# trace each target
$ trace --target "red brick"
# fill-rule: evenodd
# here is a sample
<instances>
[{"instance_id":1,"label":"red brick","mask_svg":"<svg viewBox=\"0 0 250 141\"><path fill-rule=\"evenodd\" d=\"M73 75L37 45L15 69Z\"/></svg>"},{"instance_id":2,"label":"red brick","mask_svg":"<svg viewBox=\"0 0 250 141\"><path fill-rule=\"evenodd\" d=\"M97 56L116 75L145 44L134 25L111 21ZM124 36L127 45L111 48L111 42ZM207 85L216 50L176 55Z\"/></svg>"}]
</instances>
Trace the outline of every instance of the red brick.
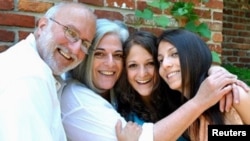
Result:
<instances>
[{"instance_id":1,"label":"red brick","mask_svg":"<svg viewBox=\"0 0 250 141\"><path fill-rule=\"evenodd\" d=\"M206 7L216 9L223 9L224 8L223 1L215 0L209 0L206 4L205 2Z\"/></svg>"},{"instance_id":2,"label":"red brick","mask_svg":"<svg viewBox=\"0 0 250 141\"><path fill-rule=\"evenodd\" d=\"M233 9L228 9L228 7L227 7L223 9L223 14L228 15L232 15L233 11Z\"/></svg>"},{"instance_id":3,"label":"red brick","mask_svg":"<svg viewBox=\"0 0 250 141\"><path fill-rule=\"evenodd\" d=\"M240 44L239 43L238 48L244 50L249 50L250 48L249 44ZM244 43L244 42L243 41L243 43Z\"/></svg>"},{"instance_id":4,"label":"red brick","mask_svg":"<svg viewBox=\"0 0 250 141\"><path fill-rule=\"evenodd\" d=\"M11 31L1 30L0 31L0 41L9 42L13 42L15 37L15 33Z\"/></svg>"},{"instance_id":5,"label":"red brick","mask_svg":"<svg viewBox=\"0 0 250 141\"><path fill-rule=\"evenodd\" d=\"M223 49L222 53L224 57L224 55L227 56L231 56L233 54L232 50L228 50L224 48Z\"/></svg>"},{"instance_id":6,"label":"red brick","mask_svg":"<svg viewBox=\"0 0 250 141\"><path fill-rule=\"evenodd\" d=\"M216 20L223 21L223 13L219 12L213 12L213 20Z\"/></svg>"},{"instance_id":7,"label":"red brick","mask_svg":"<svg viewBox=\"0 0 250 141\"><path fill-rule=\"evenodd\" d=\"M94 12L96 14L98 18L107 18L113 20L122 20L123 22L123 18L124 18L122 14L118 12L111 11L97 10Z\"/></svg>"},{"instance_id":8,"label":"red brick","mask_svg":"<svg viewBox=\"0 0 250 141\"><path fill-rule=\"evenodd\" d=\"M222 44L223 50L223 51L227 52L228 52L228 50L230 50L231 53L233 51L229 49L232 49L233 48L230 48L231 43L225 42L225 39ZM227 50L227 51L226 51L226 50Z\"/></svg>"},{"instance_id":9,"label":"red brick","mask_svg":"<svg viewBox=\"0 0 250 141\"><path fill-rule=\"evenodd\" d=\"M143 27L145 28L141 28L140 30L147 31L154 33L157 37L158 36L163 32L163 29L159 28L155 28Z\"/></svg>"},{"instance_id":10,"label":"red brick","mask_svg":"<svg viewBox=\"0 0 250 141\"><path fill-rule=\"evenodd\" d=\"M18 37L19 41L26 38L30 33L30 32L23 31L19 31L18 33Z\"/></svg>"},{"instance_id":11,"label":"red brick","mask_svg":"<svg viewBox=\"0 0 250 141\"><path fill-rule=\"evenodd\" d=\"M104 6L104 0L78 0L78 2L79 2L92 5L97 6Z\"/></svg>"},{"instance_id":12,"label":"red brick","mask_svg":"<svg viewBox=\"0 0 250 141\"><path fill-rule=\"evenodd\" d=\"M242 37L234 37L233 39L232 37L232 42L239 43L244 43L244 38Z\"/></svg>"},{"instance_id":13,"label":"red brick","mask_svg":"<svg viewBox=\"0 0 250 141\"><path fill-rule=\"evenodd\" d=\"M234 30L227 29L223 29L223 33L222 31L223 35L237 36L238 35L238 31Z\"/></svg>"},{"instance_id":14,"label":"red brick","mask_svg":"<svg viewBox=\"0 0 250 141\"><path fill-rule=\"evenodd\" d=\"M26 0L19 0L18 7L19 11L26 11L30 12L43 13L47 11L52 5L53 7L53 3L45 2L34 1Z\"/></svg>"},{"instance_id":15,"label":"red brick","mask_svg":"<svg viewBox=\"0 0 250 141\"><path fill-rule=\"evenodd\" d=\"M135 5L134 0L106 0L106 5L109 7L113 7L125 9L135 9Z\"/></svg>"},{"instance_id":16,"label":"red brick","mask_svg":"<svg viewBox=\"0 0 250 141\"><path fill-rule=\"evenodd\" d=\"M219 43L217 42L222 42L223 40L223 35L220 33L215 33L212 35L212 39L213 41Z\"/></svg>"},{"instance_id":17,"label":"red brick","mask_svg":"<svg viewBox=\"0 0 250 141\"><path fill-rule=\"evenodd\" d=\"M35 17L33 16L22 15L14 14L8 14L0 13L0 25L11 26L27 27L35 27Z\"/></svg>"},{"instance_id":18,"label":"red brick","mask_svg":"<svg viewBox=\"0 0 250 141\"><path fill-rule=\"evenodd\" d=\"M14 8L14 0L0 0L0 10L13 10Z\"/></svg>"},{"instance_id":19,"label":"red brick","mask_svg":"<svg viewBox=\"0 0 250 141\"><path fill-rule=\"evenodd\" d=\"M232 28L233 26L233 24L225 21L224 23L223 21L223 27L226 28Z\"/></svg>"},{"instance_id":20,"label":"red brick","mask_svg":"<svg viewBox=\"0 0 250 141\"><path fill-rule=\"evenodd\" d=\"M225 0L224 0L224 4L226 8L233 9L241 9L239 8L243 5L241 4L243 3L239 2L243 0L227 0L229 1Z\"/></svg>"},{"instance_id":21,"label":"red brick","mask_svg":"<svg viewBox=\"0 0 250 141\"><path fill-rule=\"evenodd\" d=\"M137 1L137 5L136 9L141 10L142 10L147 7L147 3L144 1Z\"/></svg>"},{"instance_id":22,"label":"red brick","mask_svg":"<svg viewBox=\"0 0 250 141\"><path fill-rule=\"evenodd\" d=\"M222 23L218 22L211 22L213 23L209 23L209 26L210 30L214 31L221 32L223 28Z\"/></svg>"},{"instance_id":23,"label":"red brick","mask_svg":"<svg viewBox=\"0 0 250 141\"><path fill-rule=\"evenodd\" d=\"M238 60L238 58L236 57L227 57L227 60L231 62L237 62Z\"/></svg>"},{"instance_id":24,"label":"red brick","mask_svg":"<svg viewBox=\"0 0 250 141\"><path fill-rule=\"evenodd\" d=\"M244 25L240 23L237 23L233 24L233 29L240 30L244 30L246 25Z\"/></svg>"},{"instance_id":25,"label":"red brick","mask_svg":"<svg viewBox=\"0 0 250 141\"><path fill-rule=\"evenodd\" d=\"M223 53L222 52L222 48L221 45L217 44L210 44L212 43L208 44L209 47L211 51L214 51L218 53L219 54Z\"/></svg>"},{"instance_id":26,"label":"red brick","mask_svg":"<svg viewBox=\"0 0 250 141\"><path fill-rule=\"evenodd\" d=\"M244 50L239 50L237 55L240 56L246 56L247 54L248 53Z\"/></svg>"},{"instance_id":27,"label":"red brick","mask_svg":"<svg viewBox=\"0 0 250 141\"><path fill-rule=\"evenodd\" d=\"M240 57L239 60L239 62L244 63L249 63L250 62L250 58L242 57Z\"/></svg>"},{"instance_id":28,"label":"red brick","mask_svg":"<svg viewBox=\"0 0 250 141\"><path fill-rule=\"evenodd\" d=\"M250 12L246 12L248 13L245 13L246 18L250 18Z\"/></svg>"},{"instance_id":29,"label":"red brick","mask_svg":"<svg viewBox=\"0 0 250 141\"><path fill-rule=\"evenodd\" d=\"M232 14L232 15L241 17L245 16L245 12L237 10L234 10Z\"/></svg>"},{"instance_id":30,"label":"red brick","mask_svg":"<svg viewBox=\"0 0 250 141\"><path fill-rule=\"evenodd\" d=\"M211 19L211 15L212 17L211 12L210 10L197 9L196 8L195 13L197 13L198 16L203 19Z\"/></svg>"},{"instance_id":31,"label":"red brick","mask_svg":"<svg viewBox=\"0 0 250 141\"><path fill-rule=\"evenodd\" d=\"M7 45L0 45L0 53L3 52L9 48Z\"/></svg>"}]
</instances>

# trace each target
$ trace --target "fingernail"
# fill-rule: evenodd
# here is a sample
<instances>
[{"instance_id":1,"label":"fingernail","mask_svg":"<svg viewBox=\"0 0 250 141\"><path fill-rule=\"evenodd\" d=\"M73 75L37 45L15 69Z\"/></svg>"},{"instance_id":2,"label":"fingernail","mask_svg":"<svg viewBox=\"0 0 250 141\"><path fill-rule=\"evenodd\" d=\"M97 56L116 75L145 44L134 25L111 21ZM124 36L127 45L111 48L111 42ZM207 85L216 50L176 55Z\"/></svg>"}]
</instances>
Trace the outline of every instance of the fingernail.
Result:
<instances>
[{"instance_id":1,"label":"fingernail","mask_svg":"<svg viewBox=\"0 0 250 141\"><path fill-rule=\"evenodd\" d=\"M235 100L235 103L238 104L239 102L239 100Z\"/></svg>"},{"instance_id":2,"label":"fingernail","mask_svg":"<svg viewBox=\"0 0 250 141\"><path fill-rule=\"evenodd\" d=\"M232 87L236 87L236 84L235 83L231 84L234 86Z\"/></svg>"},{"instance_id":3,"label":"fingernail","mask_svg":"<svg viewBox=\"0 0 250 141\"><path fill-rule=\"evenodd\" d=\"M219 110L222 112L224 112L224 109L222 108Z\"/></svg>"}]
</instances>

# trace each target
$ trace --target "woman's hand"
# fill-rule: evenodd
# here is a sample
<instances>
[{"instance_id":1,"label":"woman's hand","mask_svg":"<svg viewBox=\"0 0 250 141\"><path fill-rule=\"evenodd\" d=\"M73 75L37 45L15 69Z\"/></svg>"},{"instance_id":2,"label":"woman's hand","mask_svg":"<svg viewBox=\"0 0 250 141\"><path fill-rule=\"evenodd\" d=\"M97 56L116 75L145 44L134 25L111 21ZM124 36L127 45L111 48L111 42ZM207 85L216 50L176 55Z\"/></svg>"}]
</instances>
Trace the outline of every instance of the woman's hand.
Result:
<instances>
[{"instance_id":1,"label":"woman's hand","mask_svg":"<svg viewBox=\"0 0 250 141\"><path fill-rule=\"evenodd\" d=\"M238 87L233 87L233 90L223 97L220 101L220 111L222 112L227 111L225 112L229 112L233 104L238 104L240 101L240 93L238 88L240 87L244 91L247 93L249 93L250 91L250 89L248 85L242 81L241 80L237 80L234 84L235 85Z\"/></svg>"},{"instance_id":2,"label":"woman's hand","mask_svg":"<svg viewBox=\"0 0 250 141\"><path fill-rule=\"evenodd\" d=\"M205 104L206 106L210 107L216 103L224 97L233 90L232 84L236 82L237 81L236 77L228 73L224 73L224 72L220 70L215 72L214 72L207 77L201 84L197 93L194 98L195 98L196 102L201 104L201 105ZM232 97L231 100L232 102Z\"/></svg>"},{"instance_id":3,"label":"woman's hand","mask_svg":"<svg viewBox=\"0 0 250 141\"><path fill-rule=\"evenodd\" d=\"M220 101L219 106L220 104L220 110L221 112L228 111L226 112L230 111L230 110L233 105L233 103L237 103L236 104L240 102L240 99L239 94L240 96L238 89L235 87L233 87L233 90L228 93L224 96L223 97ZM223 72L221 73L232 75L232 77L238 78L237 77L237 76L229 72L224 68L220 66L211 66L211 68L209 70L209 75L210 75L219 71ZM240 80L237 80L235 84L241 87L247 92L249 92L250 90L249 86L247 84Z\"/></svg>"},{"instance_id":4,"label":"woman's hand","mask_svg":"<svg viewBox=\"0 0 250 141\"><path fill-rule=\"evenodd\" d=\"M140 136L142 131L142 127L139 125L135 123L129 121L123 129L122 127L122 123L119 119L115 127L116 131L116 134L118 141L138 141L138 140Z\"/></svg>"}]
</instances>

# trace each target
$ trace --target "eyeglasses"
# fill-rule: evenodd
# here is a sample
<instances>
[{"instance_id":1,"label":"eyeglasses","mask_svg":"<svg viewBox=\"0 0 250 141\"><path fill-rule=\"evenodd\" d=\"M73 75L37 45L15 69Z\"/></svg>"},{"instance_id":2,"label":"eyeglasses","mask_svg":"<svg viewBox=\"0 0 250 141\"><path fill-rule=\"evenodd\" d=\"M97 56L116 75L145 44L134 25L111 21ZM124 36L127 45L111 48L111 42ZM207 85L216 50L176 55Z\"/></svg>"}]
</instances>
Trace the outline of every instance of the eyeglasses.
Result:
<instances>
[{"instance_id":1,"label":"eyeglasses","mask_svg":"<svg viewBox=\"0 0 250 141\"><path fill-rule=\"evenodd\" d=\"M69 27L62 24L52 18L48 18L52 21L62 26L63 28L65 37L71 42L75 43L76 42L80 40L82 41L81 48L84 53L88 54L88 49L90 48L91 44L89 41L84 40L80 38L78 33Z\"/></svg>"}]
</instances>

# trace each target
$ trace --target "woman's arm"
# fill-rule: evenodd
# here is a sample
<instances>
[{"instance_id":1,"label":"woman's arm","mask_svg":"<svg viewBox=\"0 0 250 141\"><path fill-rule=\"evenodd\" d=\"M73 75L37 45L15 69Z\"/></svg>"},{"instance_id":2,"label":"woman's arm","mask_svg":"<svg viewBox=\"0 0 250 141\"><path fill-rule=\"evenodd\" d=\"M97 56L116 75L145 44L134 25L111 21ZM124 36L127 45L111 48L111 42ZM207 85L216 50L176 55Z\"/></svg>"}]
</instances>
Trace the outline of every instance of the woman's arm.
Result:
<instances>
[{"instance_id":1,"label":"woman's arm","mask_svg":"<svg viewBox=\"0 0 250 141\"><path fill-rule=\"evenodd\" d=\"M250 106L250 92L247 92L245 91L240 87L234 84L233 83L233 87L237 88L239 92L240 103L234 103L233 106L236 110L240 116L244 124L250 124L250 114L249 110Z\"/></svg>"},{"instance_id":2,"label":"woman's arm","mask_svg":"<svg viewBox=\"0 0 250 141\"><path fill-rule=\"evenodd\" d=\"M176 140L206 109L210 107L216 103L226 94L230 91L232 90L232 86L230 84L234 83L236 80L232 75L223 73L222 71L219 71L212 74L205 79L202 83L195 97L188 101L179 108L174 112L168 116L158 122L154 125L154 141L159 141L170 140L168 141Z\"/></svg>"},{"instance_id":3,"label":"woman's arm","mask_svg":"<svg viewBox=\"0 0 250 141\"><path fill-rule=\"evenodd\" d=\"M232 91L232 86L231 84L236 82L236 79L231 74L225 73L222 71L217 71L212 74L204 80L199 89L195 97L191 99L184 104L175 111L153 125L153 129L154 141L166 141L166 140L170 141L177 140L188 127L207 109L216 103L226 94L231 91Z\"/></svg>"}]
</instances>

